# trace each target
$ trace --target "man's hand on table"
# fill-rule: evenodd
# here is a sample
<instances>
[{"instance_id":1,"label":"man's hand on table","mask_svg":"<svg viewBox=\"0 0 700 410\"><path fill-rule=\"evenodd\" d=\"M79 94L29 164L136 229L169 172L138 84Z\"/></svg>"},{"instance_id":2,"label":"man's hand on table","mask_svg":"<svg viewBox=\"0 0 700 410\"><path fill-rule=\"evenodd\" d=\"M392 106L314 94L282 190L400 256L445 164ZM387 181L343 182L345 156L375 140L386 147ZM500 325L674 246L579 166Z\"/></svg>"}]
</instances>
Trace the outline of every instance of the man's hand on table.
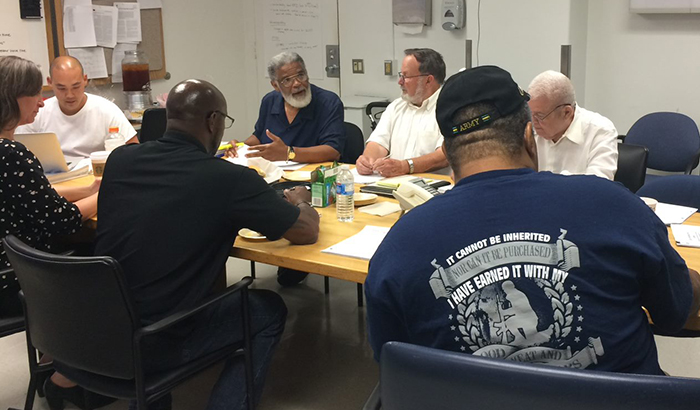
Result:
<instances>
[{"instance_id":1,"label":"man's hand on table","mask_svg":"<svg viewBox=\"0 0 700 410\"><path fill-rule=\"evenodd\" d=\"M238 145L239 142L236 140L232 140L227 144L231 145L231 148L226 149L224 153L224 157L227 158L234 158L238 157L237 151Z\"/></svg>"},{"instance_id":2,"label":"man's hand on table","mask_svg":"<svg viewBox=\"0 0 700 410\"><path fill-rule=\"evenodd\" d=\"M298 205L303 202L306 203L311 203L311 192L302 186L297 186L290 189L285 189L284 194L285 198L291 203L295 205Z\"/></svg>"},{"instance_id":3,"label":"man's hand on table","mask_svg":"<svg viewBox=\"0 0 700 410\"><path fill-rule=\"evenodd\" d=\"M373 165L375 160L371 158L364 155L361 155L356 161L356 169L359 174L364 175L370 175L374 172Z\"/></svg>"},{"instance_id":4,"label":"man's hand on table","mask_svg":"<svg viewBox=\"0 0 700 410\"><path fill-rule=\"evenodd\" d=\"M282 161L287 160L288 150L288 146L277 136L268 130L266 130L266 134L272 141L272 143L256 145L250 147L250 151L258 151L256 152L251 152L245 156L249 158L260 157L270 161Z\"/></svg>"},{"instance_id":5,"label":"man's hand on table","mask_svg":"<svg viewBox=\"0 0 700 410\"><path fill-rule=\"evenodd\" d=\"M373 165L374 171L378 172L381 176L386 177L390 177L408 174L409 172L409 166L407 160L399 160L388 158L380 158L375 161Z\"/></svg>"}]
</instances>

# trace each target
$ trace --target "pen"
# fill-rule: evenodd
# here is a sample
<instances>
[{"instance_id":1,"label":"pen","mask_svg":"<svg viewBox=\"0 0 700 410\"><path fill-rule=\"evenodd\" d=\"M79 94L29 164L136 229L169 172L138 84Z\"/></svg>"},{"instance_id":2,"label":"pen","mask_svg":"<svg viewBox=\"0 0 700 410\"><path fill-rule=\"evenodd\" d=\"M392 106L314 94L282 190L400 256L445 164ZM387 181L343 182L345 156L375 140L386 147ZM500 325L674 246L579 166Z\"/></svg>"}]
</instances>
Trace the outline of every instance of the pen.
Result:
<instances>
[{"instance_id":1,"label":"pen","mask_svg":"<svg viewBox=\"0 0 700 410\"><path fill-rule=\"evenodd\" d=\"M229 143L230 144L224 144L219 147L218 150L225 150L229 149L233 147L233 145ZM237 148L238 147L241 147L246 144L243 143L245 142L240 142L236 143Z\"/></svg>"}]
</instances>

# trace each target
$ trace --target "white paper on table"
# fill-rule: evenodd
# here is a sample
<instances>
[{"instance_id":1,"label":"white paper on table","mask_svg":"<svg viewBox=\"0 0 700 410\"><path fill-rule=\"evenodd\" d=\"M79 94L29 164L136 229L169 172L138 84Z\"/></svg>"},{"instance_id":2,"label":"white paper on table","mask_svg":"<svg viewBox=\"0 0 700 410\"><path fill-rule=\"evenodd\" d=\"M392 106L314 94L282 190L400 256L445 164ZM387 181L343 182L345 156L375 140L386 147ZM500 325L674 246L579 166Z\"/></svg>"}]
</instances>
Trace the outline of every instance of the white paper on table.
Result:
<instances>
[{"instance_id":1,"label":"white paper on table","mask_svg":"<svg viewBox=\"0 0 700 410\"><path fill-rule=\"evenodd\" d=\"M309 164L305 163L300 163L292 161L273 161L274 164L281 169L288 171L292 171L297 170L304 167L305 166Z\"/></svg>"},{"instance_id":2,"label":"white paper on table","mask_svg":"<svg viewBox=\"0 0 700 410\"><path fill-rule=\"evenodd\" d=\"M696 247L700 248L700 226L692 226L688 225L672 224L671 227L676 243L680 246Z\"/></svg>"},{"instance_id":3,"label":"white paper on table","mask_svg":"<svg viewBox=\"0 0 700 410\"><path fill-rule=\"evenodd\" d=\"M374 254L386 235L389 231L390 227L382 227L367 225L358 233L326 249L322 250L323 253L327 253L367 260L371 259Z\"/></svg>"},{"instance_id":4,"label":"white paper on table","mask_svg":"<svg viewBox=\"0 0 700 410\"><path fill-rule=\"evenodd\" d=\"M93 16L96 40L97 45L102 47L115 48L117 41L117 21L118 11L116 7L110 6L93 5Z\"/></svg>"},{"instance_id":5,"label":"white paper on table","mask_svg":"<svg viewBox=\"0 0 700 410\"><path fill-rule=\"evenodd\" d=\"M374 204L358 208L360 212L372 215L383 217L402 210L399 204L394 202L379 202Z\"/></svg>"},{"instance_id":6,"label":"white paper on table","mask_svg":"<svg viewBox=\"0 0 700 410\"><path fill-rule=\"evenodd\" d=\"M665 225L676 224L681 224L699 209L693 208L665 203L659 202L656 206L655 212Z\"/></svg>"},{"instance_id":7,"label":"white paper on table","mask_svg":"<svg viewBox=\"0 0 700 410\"><path fill-rule=\"evenodd\" d=\"M85 73L89 79L98 78L103 78L108 77L105 55L104 54L104 49L100 47L92 47L90 48L73 48L67 50L69 55L78 59L82 65Z\"/></svg>"},{"instance_id":8,"label":"white paper on table","mask_svg":"<svg viewBox=\"0 0 700 410\"><path fill-rule=\"evenodd\" d=\"M370 184L385 179L380 174L374 173L370 175L362 175L357 172L356 168L351 169L354 179L354 183L365 184Z\"/></svg>"},{"instance_id":9,"label":"white paper on table","mask_svg":"<svg viewBox=\"0 0 700 410\"><path fill-rule=\"evenodd\" d=\"M137 43L142 41L141 26L141 19L139 5L140 4L131 2L130 3L116 2L114 4L118 10L118 18L117 43Z\"/></svg>"},{"instance_id":10,"label":"white paper on table","mask_svg":"<svg viewBox=\"0 0 700 410\"><path fill-rule=\"evenodd\" d=\"M122 74L122 67L121 63L125 55L125 51L133 51L137 49L137 45L129 43L118 43L113 50L112 57L112 83L123 83Z\"/></svg>"},{"instance_id":11,"label":"white paper on table","mask_svg":"<svg viewBox=\"0 0 700 410\"><path fill-rule=\"evenodd\" d=\"M138 1L140 8L140 9L144 10L145 9L161 9L162 7L162 1L160 0L140 0Z\"/></svg>"},{"instance_id":12,"label":"white paper on table","mask_svg":"<svg viewBox=\"0 0 700 410\"><path fill-rule=\"evenodd\" d=\"M97 46L93 16L93 11L92 6L86 6L82 5L72 6L68 5L64 7L63 23L64 37L64 48L87 47L93 47Z\"/></svg>"}]
</instances>

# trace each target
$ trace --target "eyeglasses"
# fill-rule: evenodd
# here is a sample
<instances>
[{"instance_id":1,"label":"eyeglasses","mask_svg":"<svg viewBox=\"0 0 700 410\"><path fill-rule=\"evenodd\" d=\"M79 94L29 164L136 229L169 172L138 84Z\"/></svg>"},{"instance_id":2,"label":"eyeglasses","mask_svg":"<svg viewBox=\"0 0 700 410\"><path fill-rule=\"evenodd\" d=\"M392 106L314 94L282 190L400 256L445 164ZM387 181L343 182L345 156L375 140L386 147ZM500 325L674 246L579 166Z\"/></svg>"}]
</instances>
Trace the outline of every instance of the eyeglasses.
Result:
<instances>
[{"instance_id":1,"label":"eyeglasses","mask_svg":"<svg viewBox=\"0 0 700 410\"><path fill-rule=\"evenodd\" d=\"M235 121L235 119L226 114L221 111L217 110L213 111L225 117L224 119L225 121L225 129L230 129Z\"/></svg>"},{"instance_id":2,"label":"eyeglasses","mask_svg":"<svg viewBox=\"0 0 700 410\"><path fill-rule=\"evenodd\" d=\"M553 109L547 114L543 116L541 115L537 115L533 114L532 117L533 119L538 121L539 123L544 122L547 118L548 117L558 109L565 106L571 106L571 104L567 103L563 104L561 104L557 106Z\"/></svg>"},{"instance_id":3,"label":"eyeglasses","mask_svg":"<svg viewBox=\"0 0 700 410\"><path fill-rule=\"evenodd\" d=\"M421 74L410 76L405 75L403 72L399 72L398 74L399 80L403 80L404 81L407 79L418 77L428 76L431 74Z\"/></svg>"},{"instance_id":4,"label":"eyeglasses","mask_svg":"<svg viewBox=\"0 0 700 410\"><path fill-rule=\"evenodd\" d=\"M308 80L308 76L306 72L301 72L296 75L288 77L285 78L279 81L278 81L282 86L286 88L291 86L293 84L294 80L297 80L302 83Z\"/></svg>"}]
</instances>

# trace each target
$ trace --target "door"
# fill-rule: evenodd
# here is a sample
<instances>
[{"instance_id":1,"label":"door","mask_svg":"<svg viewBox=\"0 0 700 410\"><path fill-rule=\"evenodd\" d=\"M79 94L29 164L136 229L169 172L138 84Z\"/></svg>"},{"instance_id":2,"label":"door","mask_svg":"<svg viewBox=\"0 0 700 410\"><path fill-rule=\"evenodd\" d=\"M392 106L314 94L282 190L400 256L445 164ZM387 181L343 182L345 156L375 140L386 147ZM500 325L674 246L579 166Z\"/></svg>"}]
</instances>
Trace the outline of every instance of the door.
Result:
<instances>
[{"instance_id":1,"label":"door","mask_svg":"<svg viewBox=\"0 0 700 410\"><path fill-rule=\"evenodd\" d=\"M272 89L267 72L267 64L273 56L283 51L295 51L304 59L311 82L315 85L340 95L340 77L330 77L326 67L330 65L339 65L340 58L336 51L330 55L336 61L327 64L327 45L339 45L338 24L338 0L263 0L255 2L256 28L255 48L259 99Z\"/></svg>"}]
</instances>

